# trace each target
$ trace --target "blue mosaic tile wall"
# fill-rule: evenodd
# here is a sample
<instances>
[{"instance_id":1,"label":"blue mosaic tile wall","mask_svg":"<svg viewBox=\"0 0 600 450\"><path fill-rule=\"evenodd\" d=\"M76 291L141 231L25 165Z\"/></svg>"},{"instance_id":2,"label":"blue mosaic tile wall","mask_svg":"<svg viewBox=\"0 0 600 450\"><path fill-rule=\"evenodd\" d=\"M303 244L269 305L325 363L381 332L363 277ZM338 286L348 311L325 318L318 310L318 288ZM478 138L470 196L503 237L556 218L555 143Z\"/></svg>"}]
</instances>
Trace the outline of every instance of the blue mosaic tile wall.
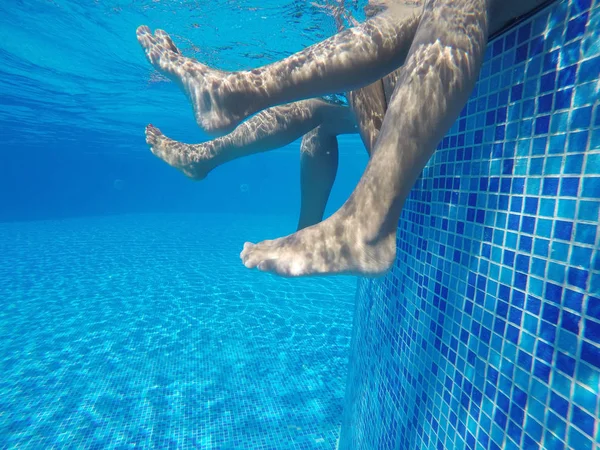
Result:
<instances>
[{"instance_id":1,"label":"blue mosaic tile wall","mask_svg":"<svg viewBox=\"0 0 600 450\"><path fill-rule=\"evenodd\" d=\"M395 266L386 279L359 281L344 422L339 445L340 449L563 449L589 450L600 444L599 409L600 353L600 108L598 100L600 61L600 6L597 0L559 1L490 42L478 85L456 124L444 139L413 190L400 220L397 240L398 256Z\"/></svg>"}]
</instances>

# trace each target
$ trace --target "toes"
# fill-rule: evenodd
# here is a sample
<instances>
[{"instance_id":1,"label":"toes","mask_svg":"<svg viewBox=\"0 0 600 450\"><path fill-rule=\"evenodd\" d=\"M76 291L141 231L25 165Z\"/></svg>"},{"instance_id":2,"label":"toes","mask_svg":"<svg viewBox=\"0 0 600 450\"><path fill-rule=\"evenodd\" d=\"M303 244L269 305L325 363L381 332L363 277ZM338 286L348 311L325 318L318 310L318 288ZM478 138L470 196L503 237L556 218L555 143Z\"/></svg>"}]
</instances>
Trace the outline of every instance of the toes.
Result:
<instances>
[{"instance_id":1,"label":"toes","mask_svg":"<svg viewBox=\"0 0 600 450\"><path fill-rule=\"evenodd\" d=\"M136 33L138 37L145 34L151 34L149 27L145 25L141 25L136 29Z\"/></svg>"},{"instance_id":2,"label":"toes","mask_svg":"<svg viewBox=\"0 0 600 450\"><path fill-rule=\"evenodd\" d=\"M162 136L162 134L159 129L150 124L146 127L146 128L145 132L147 144L151 145L155 145L160 137Z\"/></svg>"},{"instance_id":3,"label":"toes","mask_svg":"<svg viewBox=\"0 0 600 450\"><path fill-rule=\"evenodd\" d=\"M136 35L139 42L146 50L155 45L156 45L156 38L152 34L148 26L142 25L136 31Z\"/></svg>"},{"instance_id":4,"label":"toes","mask_svg":"<svg viewBox=\"0 0 600 450\"><path fill-rule=\"evenodd\" d=\"M280 273L277 266L277 259L269 259L261 261L257 266L256 266L259 271L265 272L276 273Z\"/></svg>"},{"instance_id":5,"label":"toes","mask_svg":"<svg viewBox=\"0 0 600 450\"><path fill-rule=\"evenodd\" d=\"M156 38L160 40L165 47L171 51L178 54L182 54L181 53L170 37L164 30L158 29L154 33Z\"/></svg>"},{"instance_id":6,"label":"toes","mask_svg":"<svg viewBox=\"0 0 600 450\"><path fill-rule=\"evenodd\" d=\"M246 267L251 268L250 265L251 265L250 256L252 255L252 251L255 247L255 244L248 242L246 242L243 247L243 249L241 253L240 252L240 257L243 263Z\"/></svg>"}]
</instances>

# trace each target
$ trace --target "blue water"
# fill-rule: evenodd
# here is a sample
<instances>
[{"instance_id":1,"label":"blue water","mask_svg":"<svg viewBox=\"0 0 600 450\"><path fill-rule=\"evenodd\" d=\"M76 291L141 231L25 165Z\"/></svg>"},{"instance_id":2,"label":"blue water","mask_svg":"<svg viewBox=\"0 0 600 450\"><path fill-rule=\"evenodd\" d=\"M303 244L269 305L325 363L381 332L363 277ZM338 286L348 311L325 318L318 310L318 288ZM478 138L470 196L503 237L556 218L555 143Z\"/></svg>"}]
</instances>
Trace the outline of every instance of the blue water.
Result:
<instances>
[{"instance_id":1,"label":"blue water","mask_svg":"<svg viewBox=\"0 0 600 450\"><path fill-rule=\"evenodd\" d=\"M151 122L175 139L196 143L208 138L196 127L190 105L176 86L157 75L145 59L134 35L138 24L168 30L184 52L221 69L248 68L274 61L334 33L333 21L321 10L301 1L107 1L8 1L0 2L0 380L0 448L334 448L339 435L356 283L353 278L287 280L245 269L238 256L244 242L287 235L295 230L299 205L299 142L277 151L235 161L212 172L205 181L193 183L152 155L144 142L144 126ZM340 138L340 168L327 213L334 211L347 198L366 164L366 153L356 137Z\"/></svg>"}]
</instances>

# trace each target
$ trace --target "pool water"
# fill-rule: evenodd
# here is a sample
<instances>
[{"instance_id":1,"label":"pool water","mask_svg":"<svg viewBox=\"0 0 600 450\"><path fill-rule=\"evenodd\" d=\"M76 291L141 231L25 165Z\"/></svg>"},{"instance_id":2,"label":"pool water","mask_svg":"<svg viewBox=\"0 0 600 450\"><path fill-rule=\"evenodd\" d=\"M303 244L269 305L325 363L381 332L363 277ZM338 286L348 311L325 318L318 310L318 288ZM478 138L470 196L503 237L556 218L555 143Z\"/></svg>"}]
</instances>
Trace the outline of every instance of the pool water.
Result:
<instances>
[{"instance_id":1,"label":"pool water","mask_svg":"<svg viewBox=\"0 0 600 450\"><path fill-rule=\"evenodd\" d=\"M341 422L356 281L352 278L281 279L244 268L238 256L244 238L251 240L290 233L295 224L288 217L215 214L108 216L0 224L0 337L0 448L262 448L266 449L335 448Z\"/></svg>"}]
</instances>

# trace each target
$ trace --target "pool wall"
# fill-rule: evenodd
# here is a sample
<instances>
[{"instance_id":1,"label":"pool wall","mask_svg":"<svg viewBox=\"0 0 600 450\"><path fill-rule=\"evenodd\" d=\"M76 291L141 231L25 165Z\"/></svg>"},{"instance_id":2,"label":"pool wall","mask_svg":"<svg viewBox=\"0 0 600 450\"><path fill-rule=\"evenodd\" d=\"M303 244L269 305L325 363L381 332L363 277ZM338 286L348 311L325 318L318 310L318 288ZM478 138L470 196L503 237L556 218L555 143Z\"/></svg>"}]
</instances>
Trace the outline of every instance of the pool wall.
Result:
<instances>
[{"instance_id":1,"label":"pool wall","mask_svg":"<svg viewBox=\"0 0 600 450\"><path fill-rule=\"evenodd\" d=\"M396 263L386 278L359 281L343 424L339 449L567 448L590 449L600 442L598 426L600 369L600 111L598 99L600 62L600 6L597 0L558 1L490 41L478 84L461 115L441 144L412 191L398 225Z\"/></svg>"}]
</instances>

